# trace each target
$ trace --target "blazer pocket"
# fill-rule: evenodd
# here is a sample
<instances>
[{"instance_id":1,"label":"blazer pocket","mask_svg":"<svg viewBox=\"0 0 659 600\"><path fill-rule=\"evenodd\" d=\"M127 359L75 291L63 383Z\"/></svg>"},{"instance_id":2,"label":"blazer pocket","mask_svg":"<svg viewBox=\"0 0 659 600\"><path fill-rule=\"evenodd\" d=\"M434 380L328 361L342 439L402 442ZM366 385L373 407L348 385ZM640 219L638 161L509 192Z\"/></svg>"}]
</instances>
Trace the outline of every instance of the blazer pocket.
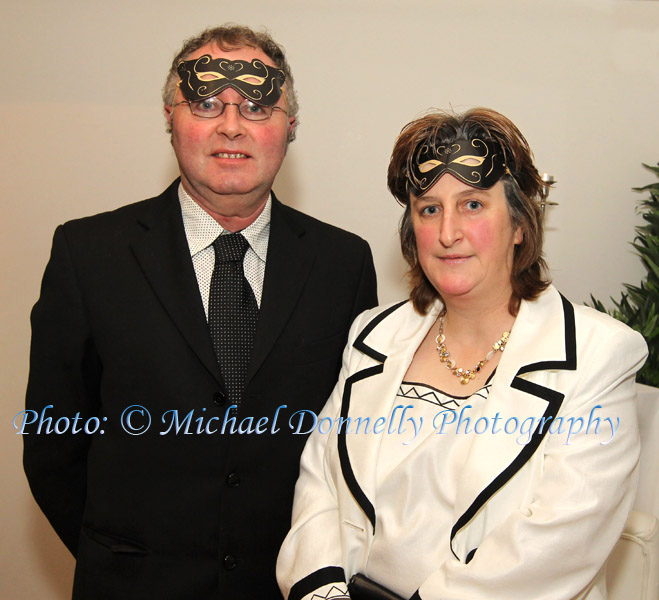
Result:
<instances>
[{"instance_id":1,"label":"blazer pocket","mask_svg":"<svg viewBox=\"0 0 659 600\"><path fill-rule=\"evenodd\" d=\"M83 526L77 553L73 592L73 599L120 599L151 598L149 594L140 593L145 581L145 572L151 569L151 558L146 547L139 543L125 538Z\"/></svg>"},{"instance_id":2,"label":"blazer pocket","mask_svg":"<svg viewBox=\"0 0 659 600\"><path fill-rule=\"evenodd\" d=\"M137 556L143 556L149 554L148 550L144 545L132 540L83 526L83 531L89 539L116 554L132 555Z\"/></svg>"}]
</instances>

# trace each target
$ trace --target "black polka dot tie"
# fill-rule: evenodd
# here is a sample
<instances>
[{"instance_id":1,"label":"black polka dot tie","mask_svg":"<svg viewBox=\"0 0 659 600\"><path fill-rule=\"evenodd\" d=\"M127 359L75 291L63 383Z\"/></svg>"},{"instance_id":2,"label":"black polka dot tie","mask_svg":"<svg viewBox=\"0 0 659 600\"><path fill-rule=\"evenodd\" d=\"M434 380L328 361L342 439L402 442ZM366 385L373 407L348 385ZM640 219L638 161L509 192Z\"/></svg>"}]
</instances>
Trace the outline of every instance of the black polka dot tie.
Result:
<instances>
[{"instance_id":1,"label":"black polka dot tie","mask_svg":"<svg viewBox=\"0 0 659 600\"><path fill-rule=\"evenodd\" d=\"M250 245L241 233L219 235L213 244L215 252L215 264L210 286L209 303L209 325L215 352L226 387L230 403L239 405L244 390L246 373L252 347L258 314L258 307L251 286L244 276L243 265L244 255Z\"/></svg>"}]
</instances>

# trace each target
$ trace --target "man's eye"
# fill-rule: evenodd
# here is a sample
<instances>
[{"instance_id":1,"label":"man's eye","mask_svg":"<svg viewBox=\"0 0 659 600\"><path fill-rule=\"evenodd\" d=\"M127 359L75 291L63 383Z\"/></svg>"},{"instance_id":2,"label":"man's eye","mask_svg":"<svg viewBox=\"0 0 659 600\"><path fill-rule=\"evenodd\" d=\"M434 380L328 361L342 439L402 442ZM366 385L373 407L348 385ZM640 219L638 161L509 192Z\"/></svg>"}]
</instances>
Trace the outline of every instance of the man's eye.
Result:
<instances>
[{"instance_id":1,"label":"man's eye","mask_svg":"<svg viewBox=\"0 0 659 600\"><path fill-rule=\"evenodd\" d=\"M210 98L208 99L200 100L195 103L195 110L202 112L212 112L218 109L220 103L214 98Z\"/></svg>"},{"instance_id":2,"label":"man's eye","mask_svg":"<svg viewBox=\"0 0 659 600\"><path fill-rule=\"evenodd\" d=\"M265 108L261 106L250 101L244 101L241 106L241 112L252 115L259 115L266 114Z\"/></svg>"}]
</instances>

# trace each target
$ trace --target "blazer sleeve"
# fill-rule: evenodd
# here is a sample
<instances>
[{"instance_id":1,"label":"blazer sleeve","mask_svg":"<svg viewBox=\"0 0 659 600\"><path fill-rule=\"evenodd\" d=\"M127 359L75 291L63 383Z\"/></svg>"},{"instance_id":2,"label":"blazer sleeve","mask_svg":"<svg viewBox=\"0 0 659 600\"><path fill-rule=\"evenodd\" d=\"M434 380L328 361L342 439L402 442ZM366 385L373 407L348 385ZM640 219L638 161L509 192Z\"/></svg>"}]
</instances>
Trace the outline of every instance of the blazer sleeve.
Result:
<instances>
[{"instance_id":1,"label":"blazer sleeve","mask_svg":"<svg viewBox=\"0 0 659 600\"><path fill-rule=\"evenodd\" d=\"M582 337L577 370L569 374L571 381L564 402L558 416L563 418L563 429L546 436L546 443L536 451L543 452L542 470L528 505L512 512L484 536L472 559L465 564L454 558L447 560L422 583L412 598L427 600L456 600L482 598L490 600L540 599L563 600L585 597L623 529L634 499L640 448L635 405L635 373L642 365L647 354L645 342L639 334L618 325L606 330L608 335ZM569 418L583 419L583 428L591 421L591 431L567 438L567 422ZM612 418L615 432L602 421L607 417ZM597 434L593 417L601 417Z\"/></svg>"},{"instance_id":2,"label":"blazer sleeve","mask_svg":"<svg viewBox=\"0 0 659 600\"><path fill-rule=\"evenodd\" d=\"M83 431L76 433L88 419L97 415L100 377L100 361L94 349L89 325L73 264L64 225L55 231L51 255L43 278L40 297L31 314L32 336L30 355L30 368L23 425L24 467L31 490L37 502L67 548L75 555L80 531L85 500L87 455L91 436ZM69 419L67 430L57 434L55 426L61 418ZM66 420L59 422L59 431L63 431ZM73 423L77 415L79 419L75 428Z\"/></svg>"},{"instance_id":3,"label":"blazer sleeve","mask_svg":"<svg viewBox=\"0 0 659 600\"><path fill-rule=\"evenodd\" d=\"M332 459L337 443L336 433L323 434L316 428L308 439L301 457L300 474L296 485L291 528L281 547L277 563L277 579L284 598L291 600L307 600L316 593L319 597L348 598L342 555L342 542L340 532L340 517L335 478L341 474L335 471L340 468L338 461ZM318 416L319 420L327 417L334 419L340 415L343 393L346 380L354 369L355 351L353 344L364 324L367 312L359 316L352 325L344 352L338 381L328 401Z\"/></svg>"}]
</instances>

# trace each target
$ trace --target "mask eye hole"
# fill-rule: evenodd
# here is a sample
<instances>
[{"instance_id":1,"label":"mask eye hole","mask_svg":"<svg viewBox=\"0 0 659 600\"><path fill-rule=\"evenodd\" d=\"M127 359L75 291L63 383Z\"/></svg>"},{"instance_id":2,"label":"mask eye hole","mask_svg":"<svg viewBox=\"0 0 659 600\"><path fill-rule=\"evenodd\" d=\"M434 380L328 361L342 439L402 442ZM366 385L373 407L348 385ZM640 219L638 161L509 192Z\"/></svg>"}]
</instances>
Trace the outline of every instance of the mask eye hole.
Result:
<instances>
[{"instance_id":1,"label":"mask eye hole","mask_svg":"<svg viewBox=\"0 0 659 600\"><path fill-rule=\"evenodd\" d=\"M418 166L419 172L426 173L430 171L443 164L445 164L441 161L432 159L423 163Z\"/></svg>"},{"instance_id":2,"label":"mask eye hole","mask_svg":"<svg viewBox=\"0 0 659 600\"><path fill-rule=\"evenodd\" d=\"M451 162L467 166L478 166L482 165L484 161L484 157L478 157L471 155L460 157L452 161Z\"/></svg>"}]
</instances>

